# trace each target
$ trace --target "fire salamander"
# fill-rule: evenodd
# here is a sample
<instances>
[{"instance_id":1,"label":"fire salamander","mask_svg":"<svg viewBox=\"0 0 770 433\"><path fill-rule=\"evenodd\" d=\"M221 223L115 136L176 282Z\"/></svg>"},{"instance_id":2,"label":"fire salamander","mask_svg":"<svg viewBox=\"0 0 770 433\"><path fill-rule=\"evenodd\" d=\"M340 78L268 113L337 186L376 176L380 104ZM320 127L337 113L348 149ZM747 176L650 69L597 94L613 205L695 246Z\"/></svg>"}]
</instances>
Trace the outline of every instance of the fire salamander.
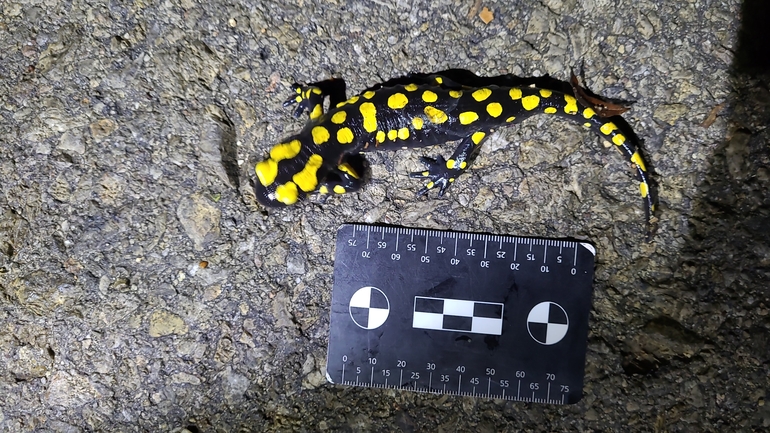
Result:
<instances>
[{"instance_id":1,"label":"fire salamander","mask_svg":"<svg viewBox=\"0 0 770 433\"><path fill-rule=\"evenodd\" d=\"M363 183L364 160L358 153L377 150L389 150L424 147L459 140L459 145L450 158L422 158L426 170L409 174L427 181L417 194L422 195L437 187L439 197L467 169L484 141L495 128L517 123L535 114L556 115L579 123L615 145L634 167L645 209L649 237L654 225L654 199L648 180L646 164L640 155L634 133L624 134L614 122L597 114L593 108L582 105L568 90L560 91L530 86L469 86L446 76L418 74L400 84L383 83L349 99L345 97L344 80L328 80L306 86L294 85L295 92L283 105L297 104L295 118L307 111L310 119L304 129L271 148L268 158L256 164L256 197L262 205L274 207L294 204L312 192L342 194L360 189ZM326 96L330 97L330 109L324 112L323 103Z\"/></svg>"}]
</instances>

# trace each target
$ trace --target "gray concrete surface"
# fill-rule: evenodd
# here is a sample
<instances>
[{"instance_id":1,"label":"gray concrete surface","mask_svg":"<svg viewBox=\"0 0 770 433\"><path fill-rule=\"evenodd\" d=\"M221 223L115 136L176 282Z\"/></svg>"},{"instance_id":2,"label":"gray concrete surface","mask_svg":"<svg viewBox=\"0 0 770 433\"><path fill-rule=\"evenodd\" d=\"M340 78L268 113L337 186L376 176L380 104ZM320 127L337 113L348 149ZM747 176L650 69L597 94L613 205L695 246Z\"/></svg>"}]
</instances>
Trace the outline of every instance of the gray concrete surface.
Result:
<instances>
[{"instance_id":1,"label":"gray concrete surface","mask_svg":"<svg viewBox=\"0 0 770 433\"><path fill-rule=\"evenodd\" d=\"M0 431L307 431L761 431L769 428L770 303L765 281L770 269L767 124L768 86L731 71L738 35L739 1L558 0L498 2L305 0L297 2L94 1L2 0L0 10ZM326 385L324 371L335 229L341 222L378 222L408 226L527 235L589 238L597 245L598 256L584 399L577 405L561 407ZM252 166L276 140L302 126L281 105L293 83L341 76L353 92L406 72L464 68L481 74L551 75L563 79L583 63L588 87L604 96L638 101L625 117L641 138L660 187L660 230L652 243L645 243L642 210L630 168L615 151L575 124L541 116L496 133L469 172L443 198L414 198L420 183L404 175L437 149L371 154L373 181L359 193L278 211L260 208L251 190ZM495 16L487 25L477 15L486 6Z\"/></svg>"}]
</instances>

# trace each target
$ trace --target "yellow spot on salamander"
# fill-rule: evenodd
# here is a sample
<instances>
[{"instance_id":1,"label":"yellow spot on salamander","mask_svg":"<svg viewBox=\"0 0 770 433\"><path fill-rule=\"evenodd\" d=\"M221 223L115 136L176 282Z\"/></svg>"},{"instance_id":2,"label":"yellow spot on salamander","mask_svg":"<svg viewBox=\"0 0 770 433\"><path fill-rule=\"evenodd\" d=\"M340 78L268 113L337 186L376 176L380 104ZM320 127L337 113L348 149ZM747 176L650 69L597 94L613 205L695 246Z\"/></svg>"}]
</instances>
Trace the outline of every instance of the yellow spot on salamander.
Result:
<instances>
[{"instance_id":1,"label":"yellow spot on salamander","mask_svg":"<svg viewBox=\"0 0 770 433\"><path fill-rule=\"evenodd\" d=\"M449 169L454 169L456 161L454 159L450 159L446 161L446 168Z\"/></svg>"},{"instance_id":2,"label":"yellow spot on salamander","mask_svg":"<svg viewBox=\"0 0 770 433\"><path fill-rule=\"evenodd\" d=\"M484 132L479 131L472 134L471 139L473 143L478 145L484 138L487 134Z\"/></svg>"},{"instance_id":3,"label":"yellow spot on salamander","mask_svg":"<svg viewBox=\"0 0 770 433\"><path fill-rule=\"evenodd\" d=\"M329 192L328 187L325 185L323 185L319 187L318 192L321 194L328 194Z\"/></svg>"},{"instance_id":4,"label":"yellow spot on salamander","mask_svg":"<svg viewBox=\"0 0 770 433\"><path fill-rule=\"evenodd\" d=\"M304 168L292 177L293 182L302 190L305 192L310 192L316 189L318 183L317 172L323 161L322 156L315 154L310 156Z\"/></svg>"},{"instance_id":5,"label":"yellow spot on salamander","mask_svg":"<svg viewBox=\"0 0 770 433\"><path fill-rule=\"evenodd\" d=\"M365 102L360 105L359 109L363 117L363 126L366 131L371 133L377 130L376 109L374 104L370 102Z\"/></svg>"},{"instance_id":6,"label":"yellow spot on salamander","mask_svg":"<svg viewBox=\"0 0 770 433\"><path fill-rule=\"evenodd\" d=\"M375 92L373 91L367 91L363 93L363 97L366 99L371 99L375 94Z\"/></svg>"},{"instance_id":7,"label":"yellow spot on salamander","mask_svg":"<svg viewBox=\"0 0 770 433\"><path fill-rule=\"evenodd\" d=\"M557 109L553 107L546 107L544 110L545 113L549 114L553 114L557 112Z\"/></svg>"},{"instance_id":8,"label":"yellow spot on salamander","mask_svg":"<svg viewBox=\"0 0 770 433\"><path fill-rule=\"evenodd\" d=\"M463 94L463 92L461 91L455 90L451 90L450 89L449 94L452 98L460 98Z\"/></svg>"},{"instance_id":9,"label":"yellow spot on salamander","mask_svg":"<svg viewBox=\"0 0 770 433\"><path fill-rule=\"evenodd\" d=\"M277 187L275 193L276 200L287 205L295 204L298 199L298 192L297 185L290 181L286 183Z\"/></svg>"},{"instance_id":10,"label":"yellow spot on salamander","mask_svg":"<svg viewBox=\"0 0 770 433\"><path fill-rule=\"evenodd\" d=\"M477 90L472 93L472 97L478 102L484 101L485 100L492 94L491 90L486 88L482 88Z\"/></svg>"},{"instance_id":11,"label":"yellow spot on salamander","mask_svg":"<svg viewBox=\"0 0 770 433\"><path fill-rule=\"evenodd\" d=\"M393 141L397 138L398 134L399 133L395 130L389 130L387 134L389 140Z\"/></svg>"},{"instance_id":12,"label":"yellow spot on salamander","mask_svg":"<svg viewBox=\"0 0 770 433\"><path fill-rule=\"evenodd\" d=\"M631 158L630 157L631 162L635 163L642 171L646 171L646 168L644 163L638 151L634 152L634 153Z\"/></svg>"},{"instance_id":13,"label":"yellow spot on salamander","mask_svg":"<svg viewBox=\"0 0 770 433\"><path fill-rule=\"evenodd\" d=\"M530 96L523 97L521 101L522 103L523 108L528 111L532 110L538 106L539 104L540 99L538 96L532 95L528 95Z\"/></svg>"},{"instance_id":14,"label":"yellow spot on salamander","mask_svg":"<svg viewBox=\"0 0 770 433\"><path fill-rule=\"evenodd\" d=\"M329 131L325 127L321 126L316 126L311 130L311 134L316 145L320 145L326 142L330 137Z\"/></svg>"},{"instance_id":15,"label":"yellow spot on salamander","mask_svg":"<svg viewBox=\"0 0 770 433\"><path fill-rule=\"evenodd\" d=\"M337 124L341 124L345 122L346 118L346 112L344 111L340 111L331 116L331 119L332 123Z\"/></svg>"},{"instance_id":16,"label":"yellow spot on salamander","mask_svg":"<svg viewBox=\"0 0 770 433\"><path fill-rule=\"evenodd\" d=\"M321 89L317 87L314 87L310 90L315 94L320 95L322 94L322 90Z\"/></svg>"},{"instance_id":17,"label":"yellow spot on salamander","mask_svg":"<svg viewBox=\"0 0 770 433\"><path fill-rule=\"evenodd\" d=\"M609 122L604 124L600 127L600 130L603 134L608 135L618 128L617 127L613 122Z\"/></svg>"},{"instance_id":18,"label":"yellow spot on salamander","mask_svg":"<svg viewBox=\"0 0 770 433\"><path fill-rule=\"evenodd\" d=\"M432 182L428 182L428 184L426 184L426 188L431 189L435 186L434 182L430 181Z\"/></svg>"},{"instance_id":19,"label":"yellow spot on salamander","mask_svg":"<svg viewBox=\"0 0 770 433\"><path fill-rule=\"evenodd\" d=\"M478 114L474 112L462 112L464 113L460 113L459 118L460 123L464 125L467 125L474 122L475 121L479 118Z\"/></svg>"},{"instance_id":20,"label":"yellow spot on salamander","mask_svg":"<svg viewBox=\"0 0 770 433\"><path fill-rule=\"evenodd\" d=\"M360 177L358 173L354 170L350 164L345 162L338 165L338 169L348 174L352 177L357 179Z\"/></svg>"},{"instance_id":21,"label":"yellow spot on salamander","mask_svg":"<svg viewBox=\"0 0 770 433\"><path fill-rule=\"evenodd\" d=\"M590 108L586 108L583 112L583 114L584 118L588 119L592 118L595 114L595 112L594 110Z\"/></svg>"},{"instance_id":22,"label":"yellow spot on salamander","mask_svg":"<svg viewBox=\"0 0 770 433\"><path fill-rule=\"evenodd\" d=\"M406 91L414 91L418 89L418 87L416 84L412 83L413 84L406 85L405 88Z\"/></svg>"},{"instance_id":23,"label":"yellow spot on salamander","mask_svg":"<svg viewBox=\"0 0 770 433\"><path fill-rule=\"evenodd\" d=\"M515 116L512 116L508 118L507 117L506 122L512 122L516 119Z\"/></svg>"},{"instance_id":24,"label":"yellow spot on salamander","mask_svg":"<svg viewBox=\"0 0 770 433\"><path fill-rule=\"evenodd\" d=\"M271 159L267 159L258 163L255 167L255 171L258 178L260 182L263 186L267 186L273 183L277 175L278 169L277 162Z\"/></svg>"},{"instance_id":25,"label":"yellow spot on salamander","mask_svg":"<svg viewBox=\"0 0 770 433\"><path fill-rule=\"evenodd\" d=\"M552 91L547 89L540 89L540 91L539 92L542 97L547 98L551 96L552 95Z\"/></svg>"},{"instance_id":26,"label":"yellow spot on salamander","mask_svg":"<svg viewBox=\"0 0 770 433\"><path fill-rule=\"evenodd\" d=\"M337 141L341 144L347 144L352 143L353 139L354 139L354 135L350 128L344 127L337 131Z\"/></svg>"},{"instance_id":27,"label":"yellow spot on salamander","mask_svg":"<svg viewBox=\"0 0 770 433\"><path fill-rule=\"evenodd\" d=\"M404 127L405 128L400 128L398 131L398 138L402 140L405 140L409 138L410 133L408 128Z\"/></svg>"},{"instance_id":28,"label":"yellow spot on salamander","mask_svg":"<svg viewBox=\"0 0 770 433\"><path fill-rule=\"evenodd\" d=\"M395 93L389 97L387 102L388 106L392 109L400 109L404 107L408 102L408 98L402 93Z\"/></svg>"},{"instance_id":29,"label":"yellow spot on salamander","mask_svg":"<svg viewBox=\"0 0 770 433\"><path fill-rule=\"evenodd\" d=\"M517 100L522 98L522 92L520 88L511 88L509 92L509 96L510 96L512 100Z\"/></svg>"},{"instance_id":30,"label":"yellow spot on salamander","mask_svg":"<svg viewBox=\"0 0 770 433\"><path fill-rule=\"evenodd\" d=\"M437 94L429 90L425 90L427 91L423 92L422 97L423 101L430 103L434 102L438 99Z\"/></svg>"},{"instance_id":31,"label":"yellow spot on salamander","mask_svg":"<svg viewBox=\"0 0 770 433\"><path fill-rule=\"evenodd\" d=\"M587 122L583 124L583 127L587 129L590 129L592 125L590 124L592 123Z\"/></svg>"},{"instance_id":32,"label":"yellow spot on salamander","mask_svg":"<svg viewBox=\"0 0 770 433\"><path fill-rule=\"evenodd\" d=\"M422 118L418 117L414 117L412 120L412 124L415 130L420 130L423 128L424 122Z\"/></svg>"},{"instance_id":33,"label":"yellow spot on salamander","mask_svg":"<svg viewBox=\"0 0 770 433\"><path fill-rule=\"evenodd\" d=\"M460 164L460 168L463 169L465 169L467 167L467 163L468 162L464 161Z\"/></svg>"},{"instance_id":34,"label":"yellow spot on salamander","mask_svg":"<svg viewBox=\"0 0 770 433\"><path fill-rule=\"evenodd\" d=\"M442 124L448 120L447 114L440 110L434 107L430 106L425 106L424 112L430 122L437 124Z\"/></svg>"},{"instance_id":35,"label":"yellow spot on salamander","mask_svg":"<svg viewBox=\"0 0 770 433\"><path fill-rule=\"evenodd\" d=\"M570 114L576 114L578 111L577 103L576 102L576 98L570 95L565 94L564 97L566 104L564 108L565 113Z\"/></svg>"},{"instance_id":36,"label":"yellow spot on salamander","mask_svg":"<svg viewBox=\"0 0 770 433\"><path fill-rule=\"evenodd\" d=\"M487 111L491 116L496 118L502 114L502 105L496 102L492 103L488 104L486 108Z\"/></svg>"},{"instance_id":37,"label":"yellow spot on salamander","mask_svg":"<svg viewBox=\"0 0 770 433\"><path fill-rule=\"evenodd\" d=\"M270 158L276 162L283 160L292 158L296 156L299 152L301 147L301 143L297 140L290 141L292 142L275 145L270 151Z\"/></svg>"},{"instance_id":38,"label":"yellow spot on salamander","mask_svg":"<svg viewBox=\"0 0 770 433\"><path fill-rule=\"evenodd\" d=\"M619 146L624 144L626 140L625 136L622 134L615 134L617 135L613 136L612 141L614 144Z\"/></svg>"},{"instance_id":39,"label":"yellow spot on salamander","mask_svg":"<svg viewBox=\"0 0 770 433\"><path fill-rule=\"evenodd\" d=\"M645 182L640 182L639 188L640 186L640 192L642 197L645 198L648 196L649 190L648 184Z\"/></svg>"},{"instance_id":40,"label":"yellow spot on salamander","mask_svg":"<svg viewBox=\"0 0 770 433\"><path fill-rule=\"evenodd\" d=\"M359 99L359 97L358 96L354 96L352 97L346 101L341 102L336 105L337 108L341 107L347 104L355 104Z\"/></svg>"},{"instance_id":41,"label":"yellow spot on salamander","mask_svg":"<svg viewBox=\"0 0 770 433\"><path fill-rule=\"evenodd\" d=\"M376 138L376 142L379 143L383 143L385 140L386 136L385 132L381 131L377 131Z\"/></svg>"},{"instance_id":42,"label":"yellow spot on salamander","mask_svg":"<svg viewBox=\"0 0 770 433\"><path fill-rule=\"evenodd\" d=\"M439 76L435 76L437 77L434 77L434 80L439 84L443 84L443 78Z\"/></svg>"},{"instance_id":43,"label":"yellow spot on salamander","mask_svg":"<svg viewBox=\"0 0 770 433\"><path fill-rule=\"evenodd\" d=\"M321 104L316 104L313 108L309 115L310 119L316 119L320 117L323 113L323 108Z\"/></svg>"},{"instance_id":44,"label":"yellow spot on salamander","mask_svg":"<svg viewBox=\"0 0 770 433\"><path fill-rule=\"evenodd\" d=\"M346 189L343 186L339 185L335 185L333 189L333 191L337 194L342 194L346 193Z\"/></svg>"}]
</instances>

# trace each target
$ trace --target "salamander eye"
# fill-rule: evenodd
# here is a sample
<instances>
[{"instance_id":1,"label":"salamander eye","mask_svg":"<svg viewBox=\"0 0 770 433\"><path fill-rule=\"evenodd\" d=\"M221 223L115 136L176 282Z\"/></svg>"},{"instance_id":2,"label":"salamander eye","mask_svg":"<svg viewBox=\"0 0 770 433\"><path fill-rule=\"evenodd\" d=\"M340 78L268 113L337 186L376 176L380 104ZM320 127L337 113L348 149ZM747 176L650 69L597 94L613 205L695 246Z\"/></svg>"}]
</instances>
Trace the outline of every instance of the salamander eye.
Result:
<instances>
[{"instance_id":1,"label":"salamander eye","mask_svg":"<svg viewBox=\"0 0 770 433\"><path fill-rule=\"evenodd\" d=\"M262 204L267 207L283 207L291 205L305 198L306 194L298 188L294 182L289 181L282 184L277 182L271 183L266 186L258 181L254 183L256 199Z\"/></svg>"},{"instance_id":2,"label":"salamander eye","mask_svg":"<svg viewBox=\"0 0 770 433\"><path fill-rule=\"evenodd\" d=\"M257 181L254 186L256 198L259 203L266 207L272 207L274 208L287 206L288 205L278 200L276 196L275 189L275 185L263 186Z\"/></svg>"}]
</instances>

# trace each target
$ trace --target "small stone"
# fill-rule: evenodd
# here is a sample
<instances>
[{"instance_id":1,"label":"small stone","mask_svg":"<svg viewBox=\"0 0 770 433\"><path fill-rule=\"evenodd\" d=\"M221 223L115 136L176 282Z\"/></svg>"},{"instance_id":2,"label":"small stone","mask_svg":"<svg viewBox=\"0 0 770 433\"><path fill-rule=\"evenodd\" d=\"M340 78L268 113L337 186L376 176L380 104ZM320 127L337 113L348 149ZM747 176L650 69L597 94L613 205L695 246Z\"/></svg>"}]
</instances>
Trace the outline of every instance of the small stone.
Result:
<instances>
[{"instance_id":1,"label":"small stone","mask_svg":"<svg viewBox=\"0 0 770 433\"><path fill-rule=\"evenodd\" d=\"M658 119L666 122L673 126L679 118L680 118L689 111L686 105L682 104L668 104L657 107L654 113L654 117Z\"/></svg>"},{"instance_id":2,"label":"small stone","mask_svg":"<svg viewBox=\"0 0 770 433\"><path fill-rule=\"evenodd\" d=\"M44 401L51 406L78 407L90 402L101 396L86 376L80 375L73 375L63 372L57 372L52 377L46 391L43 396Z\"/></svg>"},{"instance_id":3,"label":"small stone","mask_svg":"<svg viewBox=\"0 0 770 433\"><path fill-rule=\"evenodd\" d=\"M287 258L287 262L286 264L287 268L287 272L291 274L305 274L306 272L305 260L303 256L299 254L290 254Z\"/></svg>"},{"instance_id":4,"label":"small stone","mask_svg":"<svg viewBox=\"0 0 770 433\"><path fill-rule=\"evenodd\" d=\"M222 287L219 283L206 288L204 291L203 298L206 301L210 301L215 299L221 295L222 291Z\"/></svg>"},{"instance_id":5,"label":"small stone","mask_svg":"<svg viewBox=\"0 0 770 433\"><path fill-rule=\"evenodd\" d=\"M179 372L171 376L172 383L182 384L201 385L201 380L197 377L188 373L183 372Z\"/></svg>"},{"instance_id":6,"label":"small stone","mask_svg":"<svg viewBox=\"0 0 770 433\"><path fill-rule=\"evenodd\" d=\"M150 316L149 335L153 337L160 337L174 334L179 335L183 335L188 332L188 328L181 317L172 313L165 311L156 311Z\"/></svg>"},{"instance_id":7,"label":"small stone","mask_svg":"<svg viewBox=\"0 0 770 433\"><path fill-rule=\"evenodd\" d=\"M90 131L94 139L99 140L103 139L111 134L116 130L118 126L116 122L110 119L101 119L95 122L94 122L89 125Z\"/></svg>"},{"instance_id":8,"label":"small stone","mask_svg":"<svg viewBox=\"0 0 770 433\"><path fill-rule=\"evenodd\" d=\"M77 135L71 130L64 132L60 138L59 143L57 149L65 153L72 153L76 154L81 155L85 153L85 145L81 136Z\"/></svg>"},{"instance_id":9,"label":"small stone","mask_svg":"<svg viewBox=\"0 0 770 433\"><path fill-rule=\"evenodd\" d=\"M202 250L206 244L219 238L220 234L220 230L219 225L221 217L221 211L199 194L194 194L181 200L177 208L177 216L185 231L192 241L196 250Z\"/></svg>"}]
</instances>

